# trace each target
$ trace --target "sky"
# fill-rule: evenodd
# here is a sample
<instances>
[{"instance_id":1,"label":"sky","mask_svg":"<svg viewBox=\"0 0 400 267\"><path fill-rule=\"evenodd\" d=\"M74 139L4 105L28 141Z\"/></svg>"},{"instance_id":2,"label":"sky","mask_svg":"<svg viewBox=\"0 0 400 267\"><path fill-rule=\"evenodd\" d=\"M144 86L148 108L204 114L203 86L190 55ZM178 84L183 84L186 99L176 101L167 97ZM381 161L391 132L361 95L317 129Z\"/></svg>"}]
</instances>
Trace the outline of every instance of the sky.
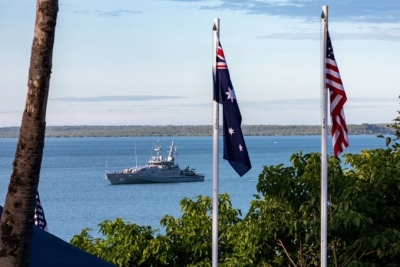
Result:
<instances>
[{"instance_id":1,"label":"sky","mask_svg":"<svg viewBox=\"0 0 400 267\"><path fill-rule=\"evenodd\" d=\"M390 123L398 114L399 107L400 17L400 1L352 0L208 0L60 0L53 56L53 64L46 118L48 126L69 125L211 125L213 121L212 83L213 25L216 18L220 18L220 38L241 112L243 125L317 125L321 124L321 14L323 4L329 7L329 30L336 59L348 99L344 108L347 124L376 123ZM28 73L36 10L36 1L16 0L0 0L0 34L1 38L0 61L0 127L20 126L26 98Z\"/></svg>"}]
</instances>

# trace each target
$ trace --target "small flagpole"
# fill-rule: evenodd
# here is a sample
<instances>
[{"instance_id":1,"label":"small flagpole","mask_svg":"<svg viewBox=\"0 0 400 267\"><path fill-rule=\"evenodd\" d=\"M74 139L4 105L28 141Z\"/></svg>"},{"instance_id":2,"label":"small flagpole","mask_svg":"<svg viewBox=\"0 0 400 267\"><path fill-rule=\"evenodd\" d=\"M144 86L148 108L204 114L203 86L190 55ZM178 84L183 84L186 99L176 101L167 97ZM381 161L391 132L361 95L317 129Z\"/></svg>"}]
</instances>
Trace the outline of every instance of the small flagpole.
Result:
<instances>
[{"instance_id":1,"label":"small flagpole","mask_svg":"<svg viewBox=\"0 0 400 267\"><path fill-rule=\"evenodd\" d=\"M212 226L212 267L218 267L218 189L219 167L219 104L217 101L213 101L213 197ZM216 59L217 41L219 38L219 31L220 27L219 22L219 18L215 18L214 20L213 35L214 39L213 44L213 68L214 76L216 73Z\"/></svg>"},{"instance_id":2,"label":"small flagpole","mask_svg":"<svg viewBox=\"0 0 400 267\"><path fill-rule=\"evenodd\" d=\"M328 107L328 95L326 87L325 75L326 59L326 44L327 40L328 18L328 6L323 6L321 15L322 21L322 29L321 56L321 111L322 127L321 154L321 267L327 267L327 237L328 239L327 228L328 224L327 207L328 199L327 201L328 189L328 177L327 173L328 169L327 158L327 127Z\"/></svg>"}]
</instances>

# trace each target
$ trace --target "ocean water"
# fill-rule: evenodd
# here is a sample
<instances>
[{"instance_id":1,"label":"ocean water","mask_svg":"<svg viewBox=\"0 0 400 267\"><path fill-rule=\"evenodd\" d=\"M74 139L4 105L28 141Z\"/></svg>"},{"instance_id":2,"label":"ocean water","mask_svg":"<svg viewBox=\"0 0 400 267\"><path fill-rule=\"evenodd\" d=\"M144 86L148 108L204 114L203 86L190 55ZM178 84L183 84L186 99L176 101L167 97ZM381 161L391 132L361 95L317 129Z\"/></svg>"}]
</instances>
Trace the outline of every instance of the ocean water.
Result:
<instances>
[{"instance_id":1,"label":"ocean water","mask_svg":"<svg viewBox=\"0 0 400 267\"><path fill-rule=\"evenodd\" d=\"M180 218L180 200L186 197L193 198L200 195L212 196L212 137L172 137L112 138L46 138L39 187L41 200L50 232L68 242L85 227L92 228L91 234L99 237L98 224L104 220L112 220L119 218L141 225L150 226L164 232L159 223L163 216L167 214ZM258 176L265 165L290 164L290 156L300 150L304 153L321 151L321 136L269 136L267 137L245 137L253 168L245 175L240 178L222 157L222 140L220 144L219 193L229 192L233 207L241 210L243 215L247 212L254 194L257 194L256 187ZM105 171L120 171L125 168L137 165L145 165L151 156L155 154L154 149L158 139L163 149L163 156L167 155L169 145L173 140L178 148L176 162L182 167L189 166L197 171L205 174L205 181L196 183L125 185L111 185L105 178ZM17 139L0 139L0 205L4 204L16 149ZM345 152L357 153L364 149L384 148L384 140L375 136L350 136L350 146ZM328 137L328 152L332 154L331 144Z\"/></svg>"}]
</instances>

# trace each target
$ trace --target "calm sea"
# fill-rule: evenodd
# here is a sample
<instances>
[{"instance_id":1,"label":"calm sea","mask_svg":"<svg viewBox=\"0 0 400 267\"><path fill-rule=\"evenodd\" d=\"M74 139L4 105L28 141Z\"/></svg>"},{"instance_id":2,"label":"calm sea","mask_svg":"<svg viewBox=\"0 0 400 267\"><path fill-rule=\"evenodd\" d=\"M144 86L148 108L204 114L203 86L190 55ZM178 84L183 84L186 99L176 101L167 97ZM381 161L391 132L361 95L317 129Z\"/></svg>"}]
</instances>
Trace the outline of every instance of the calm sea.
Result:
<instances>
[{"instance_id":1,"label":"calm sea","mask_svg":"<svg viewBox=\"0 0 400 267\"><path fill-rule=\"evenodd\" d=\"M212 196L212 137L145 137L141 138L46 138L39 189L41 199L50 232L68 242L85 227L93 228L92 235L99 236L97 225L104 220L119 217L139 225L149 225L164 232L159 223L164 214L168 214L176 217L180 216L180 200L186 197L191 198L201 195ZM219 193L230 192L233 207L246 213L255 194L258 177L265 165L289 164L291 154L301 151L306 152L320 152L321 136L272 136L268 137L245 137L253 167L245 176L239 177L221 155L220 162ZM104 177L106 165L109 171L119 171L127 167L138 165L145 165L154 151L158 139L163 149L163 156L167 155L168 147L173 140L178 148L177 163L182 167L189 166L206 175L204 182L194 183L134 185L123 185L111 186ZM17 139L0 139L0 204L4 204L16 149ZM372 149L384 147L384 140L373 136L350 136L350 146L345 152L359 153L362 149ZM329 153L332 154L331 143L328 143Z\"/></svg>"}]
</instances>

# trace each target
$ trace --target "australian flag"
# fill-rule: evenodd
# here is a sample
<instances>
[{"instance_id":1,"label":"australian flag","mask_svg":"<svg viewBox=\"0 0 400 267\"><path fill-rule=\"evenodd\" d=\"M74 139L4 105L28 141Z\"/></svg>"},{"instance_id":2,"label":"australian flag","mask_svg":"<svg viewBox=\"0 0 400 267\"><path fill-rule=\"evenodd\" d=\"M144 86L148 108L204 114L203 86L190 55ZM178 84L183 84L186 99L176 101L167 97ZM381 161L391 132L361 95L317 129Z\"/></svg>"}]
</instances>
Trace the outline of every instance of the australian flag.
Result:
<instances>
[{"instance_id":1,"label":"australian flag","mask_svg":"<svg viewBox=\"0 0 400 267\"><path fill-rule=\"evenodd\" d=\"M34 216L34 222L36 226L43 230L48 231L47 226L47 222L45 218L43 209L40 201L39 194L37 191L36 196L36 202Z\"/></svg>"},{"instance_id":2,"label":"australian flag","mask_svg":"<svg viewBox=\"0 0 400 267\"><path fill-rule=\"evenodd\" d=\"M214 100L223 105L223 137L224 149L223 158L228 161L235 171L241 176L248 172L251 168L251 164L241 128L241 123L242 119L235 93L230 77L223 50L219 40L218 41L216 57L216 68L214 71Z\"/></svg>"}]
</instances>

